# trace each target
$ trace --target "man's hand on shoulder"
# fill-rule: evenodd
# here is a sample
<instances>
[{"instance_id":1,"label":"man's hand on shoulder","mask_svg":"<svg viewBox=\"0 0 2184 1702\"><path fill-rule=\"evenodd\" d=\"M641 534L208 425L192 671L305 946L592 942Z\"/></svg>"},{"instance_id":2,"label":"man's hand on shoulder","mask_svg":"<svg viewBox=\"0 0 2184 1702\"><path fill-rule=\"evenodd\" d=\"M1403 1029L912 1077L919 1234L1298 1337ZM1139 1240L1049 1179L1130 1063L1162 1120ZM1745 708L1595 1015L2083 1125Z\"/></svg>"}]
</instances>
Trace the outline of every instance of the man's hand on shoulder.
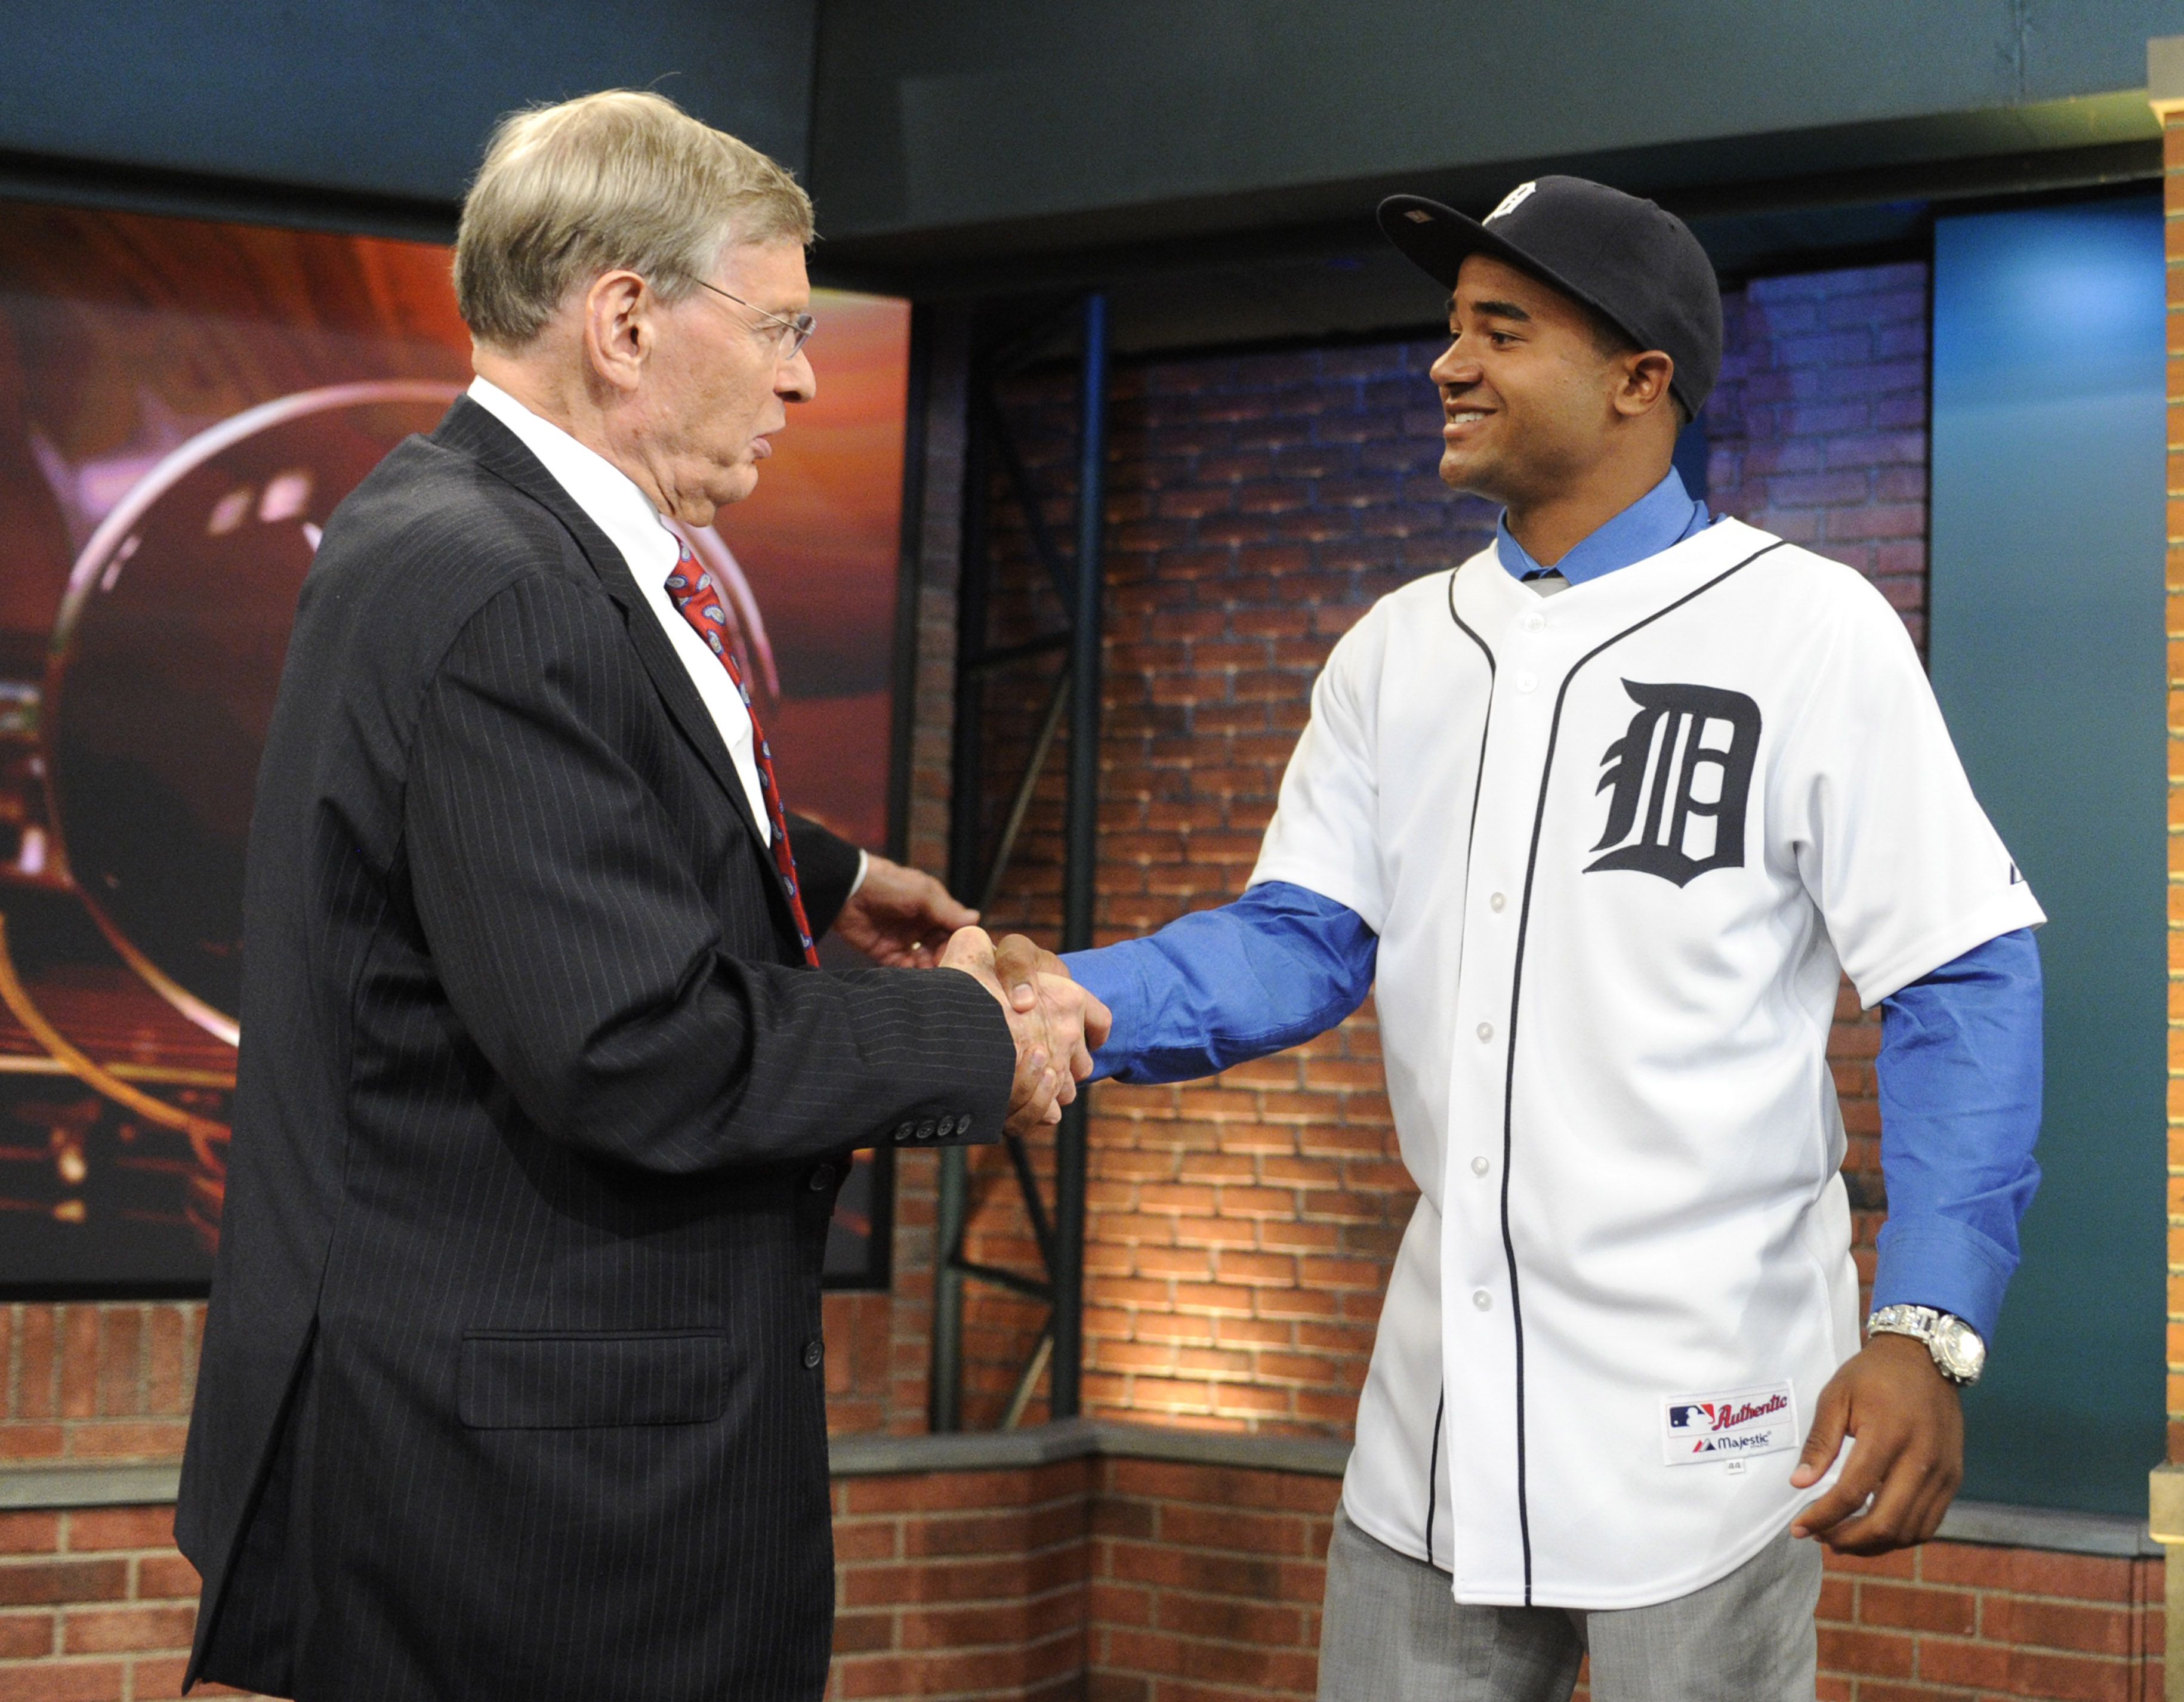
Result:
<instances>
[{"instance_id":1,"label":"man's hand on shoulder","mask_svg":"<svg viewBox=\"0 0 2184 1702\"><path fill-rule=\"evenodd\" d=\"M1856 1442L1835 1488L1802 1511L1792 1526L1792 1536L1811 1536L1841 1554L1878 1555L1924 1542L1934 1535L1962 1480L1964 1427L1958 1389L1940 1373L1925 1343L1900 1334L1878 1334L1832 1377L1819 1396L1817 1413L1791 1483L1806 1488L1823 1477L1848 1437Z\"/></svg>"},{"instance_id":2,"label":"man's hand on shoulder","mask_svg":"<svg viewBox=\"0 0 2184 1702\"><path fill-rule=\"evenodd\" d=\"M1106 1004L1073 982L1060 959L1019 934L1006 937L998 948L983 930L967 926L952 936L939 966L961 971L979 982L1001 1006L1016 1043L1017 1064L1006 1127L1013 1134L1059 1121L1062 1107L1074 1100L1078 1085L1092 1070L1091 1051L1106 1040L1112 1020Z\"/></svg>"},{"instance_id":3,"label":"man's hand on shoulder","mask_svg":"<svg viewBox=\"0 0 2184 1702\"><path fill-rule=\"evenodd\" d=\"M951 935L978 922L978 915L954 898L939 881L922 871L867 852L865 877L841 909L833 931L848 943L882 966L928 968L938 964Z\"/></svg>"}]
</instances>

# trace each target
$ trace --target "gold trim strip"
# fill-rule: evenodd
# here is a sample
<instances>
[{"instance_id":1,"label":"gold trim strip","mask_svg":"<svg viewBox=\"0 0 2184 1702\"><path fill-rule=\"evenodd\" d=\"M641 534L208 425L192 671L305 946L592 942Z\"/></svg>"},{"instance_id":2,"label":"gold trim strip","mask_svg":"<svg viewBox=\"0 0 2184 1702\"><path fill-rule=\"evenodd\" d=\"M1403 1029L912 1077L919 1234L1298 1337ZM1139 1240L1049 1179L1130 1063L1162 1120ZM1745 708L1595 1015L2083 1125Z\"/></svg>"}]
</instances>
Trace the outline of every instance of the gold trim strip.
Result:
<instances>
[{"instance_id":1,"label":"gold trim strip","mask_svg":"<svg viewBox=\"0 0 2184 1702\"><path fill-rule=\"evenodd\" d=\"M231 1137L228 1127L165 1103L128 1084L78 1050L47 1020L26 991L15 969L7 939L6 917L0 914L0 1000L16 1019L69 1072L117 1104L159 1125L185 1134L201 1164L214 1176L224 1173L225 1165L213 1146Z\"/></svg>"},{"instance_id":2,"label":"gold trim strip","mask_svg":"<svg viewBox=\"0 0 2184 1702\"><path fill-rule=\"evenodd\" d=\"M103 1066L109 1074L122 1081L149 1084L203 1087L232 1092L237 1081L234 1073L164 1065L114 1063ZM74 1071L53 1057L0 1054L0 1076L20 1075L44 1076L74 1076Z\"/></svg>"}]
</instances>

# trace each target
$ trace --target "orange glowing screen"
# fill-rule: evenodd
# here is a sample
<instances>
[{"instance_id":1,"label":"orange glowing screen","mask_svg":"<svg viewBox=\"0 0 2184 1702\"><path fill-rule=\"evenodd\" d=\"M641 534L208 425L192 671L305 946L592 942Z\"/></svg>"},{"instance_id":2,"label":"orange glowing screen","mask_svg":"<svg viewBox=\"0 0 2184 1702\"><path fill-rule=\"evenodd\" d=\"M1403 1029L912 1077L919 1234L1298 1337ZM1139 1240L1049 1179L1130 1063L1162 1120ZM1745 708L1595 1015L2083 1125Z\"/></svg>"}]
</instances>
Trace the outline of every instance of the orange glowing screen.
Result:
<instances>
[{"instance_id":1,"label":"orange glowing screen","mask_svg":"<svg viewBox=\"0 0 2184 1702\"><path fill-rule=\"evenodd\" d=\"M819 327L808 348L819 387L814 401L795 409L753 496L727 511L716 525L749 579L779 671L782 698L767 725L790 804L861 844L877 848L884 843L898 564L900 555L910 309L902 300L817 291L812 306Z\"/></svg>"},{"instance_id":2,"label":"orange glowing screen","mask_svg":"<svg viewBox=\"0 0 2184 1702\"><path fill-rule=\"evenodd\" d=\"M468 337L454 309L448 250L426 244L0 203L0 915L13 956L0 959L0 1292L155 1293L202 1285L217 1223L224 1127L240 959L242 862L252 785L297 592L332 507L404 432L429 430L469 376ZM905 303L818 292L815 401L795 409L755 495L693 542L729 569L738 632L790 805L876 849L885 841L909 328ZM872 1232L885 1205L862 1166L830 1247L829 1271L850 1281L884 1268Z\"/></svg>"}]
</instances>

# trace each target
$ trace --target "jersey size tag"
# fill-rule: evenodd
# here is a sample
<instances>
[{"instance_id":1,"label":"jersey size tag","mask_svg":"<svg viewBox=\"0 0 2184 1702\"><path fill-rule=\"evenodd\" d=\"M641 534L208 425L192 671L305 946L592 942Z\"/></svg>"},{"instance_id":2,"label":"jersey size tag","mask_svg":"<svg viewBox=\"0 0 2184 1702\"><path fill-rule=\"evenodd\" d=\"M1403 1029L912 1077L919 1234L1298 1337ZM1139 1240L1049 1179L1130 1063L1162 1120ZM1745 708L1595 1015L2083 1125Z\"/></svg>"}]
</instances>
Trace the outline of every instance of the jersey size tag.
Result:
<instances>
[{"instance_id":1,"label":"jersey size tag","mask_svg":"<svg viewBox=\"0 0 2184 1702\"><path fill-rule=\"evenodd\" d=\"M1663 1459L1668 1466L1718 1462L1798 1449L1802 1439L1797 1421L1792 1385L1784 1382L1722 1393L1664 1398L1662 1403Z\"/></svg>"}]
</instances>

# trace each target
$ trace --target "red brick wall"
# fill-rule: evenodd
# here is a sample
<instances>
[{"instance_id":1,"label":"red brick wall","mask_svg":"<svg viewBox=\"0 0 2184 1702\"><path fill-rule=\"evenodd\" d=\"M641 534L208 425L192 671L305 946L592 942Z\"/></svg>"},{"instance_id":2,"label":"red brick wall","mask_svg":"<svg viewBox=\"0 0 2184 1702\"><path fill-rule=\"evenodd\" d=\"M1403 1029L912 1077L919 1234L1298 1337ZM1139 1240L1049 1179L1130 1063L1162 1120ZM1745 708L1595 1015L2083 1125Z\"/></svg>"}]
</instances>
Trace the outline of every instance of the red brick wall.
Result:
<instances>
[{"instance_id":1,"label":"red brick wall","mask_svg":"<svg viewBox=\"0 0 2184 1702\"><path fill-rule=\"evenodd\" d=\"M10 1702L136 1702L177 1697L194 1624L198 1581L193 1569L173 1549L171 1508L142 1507L56 1512L0 1512L0 1698ZM235 1694L223 1687L205 1687L192 1694Z\"/></svg>"},{"instance_id":2,"label":"red brick wall","mask_svg":"<svg viewBox=\"0 0 2184 1702\"><path fill-rule=\"evenodd\" d=\"M911 1696L1056 1701L1081 1695L1085 1642L1088 1536L1092 1514L1093 1462L1082 1459L1017 1471L846 1478L834 1484L838 1612L829 1702Z\"/></svg>"},{"instance_id":3,"label":"red brick wall","mask_svg":"<svg viewBox=\"0 0 2184 1702\"><path fill-rule=\"evenodd\" d=\"M1313 1695L1323 1555L1340 1483L1313 1474L1110 1458L1016 1470L844 1477L834 1484L838 1604L832 1702L922 1698L975 1702L1243 1702ZM2161 1693L2162 1564L1942 1543L1880 1561L1830 1561L1820 1608L1823 1702L1941 1702L1943 1699L2027 1698L2071 1702L2150 1702ZM8 1702L138 1702L175 1696L194 1618L195 1576L172 1549L168 1508L0 1514L0 1698Z\"/></svg>"},{"instance_id":4,"label":"red brick wall","mask_svg":"<svg viewBox=\"0 0 2184 1702\"><path fill-rule=\"evenodd\" d=\"M1324 1554L1340 1486L1327 1477L1128 1460L1104 1460L1095 1510L1090 1627L1091 1702L1220 1702L1313 1696ZM1820 1604L1821 1702L1928 1702L1971 1697L2077 1699L2077 1702L2151 1702L2161 1694L2162 1564L1942 1543L1877 1561L1830 1559Z\"/></svg>"},{"instance_id":5,"label":"red brick wall","mask_svg":"<svg viewBox=\"0 0 2184 1702\"><path fill-rule=\"evenodd\" d=\"M1294 1472L1112 1458L1025 1471L846 1479L835 1486L841 1617L832 1697L1040 1698L1069 1694L1064 1654L1081 1648L1087 1702L1232 1702L1314 1695L1324 1557L1340 1482ZM1820 1607L1821 1702L1939 1702L1947 1698L2069 1699L2070 1702L2151 1702L2161 1694L2163 1563L1936 1542L1919 1551L1870 1561L1830 1557Z\"/></svg>"},{"instance_id":6,"label":"red brick wall","mask_svg":"<svg viewBox=\"0 0 2184 1702\"><path fill-rule=\"evenodd\" d=\"M1758 279L1724 297L1725 360L1715 396L1705 411L1710 446L1709 499L1714 507L1860 570L1887 594L1924 651L1925 631L1929 275L1923 262Z\"/></svg>"},{"instance_id":7,"label":"red brick wall","mask_svg":"<svg viewBox=\"0 0 2184 1702\"><path fill-rule=\"evenodd\" d=\"M0 1465L179 1459L192 1394L203 1319L203 1303L14 1304L0 1306Z\"/></svg>"},{"instance_id":8,"label":"red brick wall","mask_svg":"<svg viewBox=\"0 0 2184 1702\"><path fill-rule=\"evenodd\" d=\"M1118 372L1112 406L1099 932L1106 942L1234 896L1247 878L1318 670L1334 641L1382 593L1462 559L1491 537L1491 510L1438 483L1437 403L1424 373L1440 344L1421 342L1156 362ZM1295 1051L1174 1089L1105 1086L1095 1091L1087 1239L1086 1410L1143 1421L1275 1432L1348 1433L1390 1263L1414 1197L1396 1155L1369 1007L1334 1033ZM1707 410L1713 504L1848 563L1872 576L1924 639L1926 270L1909 264L1762 280L1729 295L1724 380ZM1852 1143L1847 1165L1864 1277L1881 1206L1872 1065L1880 1031L1846 993L1830 1049ZM1071 375L1057 372L1012 385L1005 409L1058 539L1069 536L1075 447ZM1025 1300L974 1287L967 1306L965 1414L973 1427L995 1422L1043 1315ZM1051 936L1058 922L1063 758L1056 754L992 920ZM995 486L996 639L1053 629L1059 616L1018 514ZM974 1158L973 1256L1028 1271L1038 1265L1004 1157ZM1005 798L1020 765L1044 683L1028 670L989 688L989 715L1000 731L988 793Z\"/></svg>"},{"instance_id":9,"label":"red brick wall","mask_svg":"<svg viewBox=\"0 0 2184 1702\"><path fill-rule=\"evenodd\" d=\"M1311 1698L1315 1693L1324 1561L1340 1484L1327 1477L1128 1460L1101 1460L1094 1518L1088 1702L1216 1702L1216 1699Z\"/></svg>"},{"instance_id":10,"label":"red brick wall","mask_svg":"<svg viewBox=\"0 0 2184 1702\"><path fill-rule=\"evenodd\" d=\"M1876 1560L1830 1560L1820 1602L1821 1702L1907 1702L1913 1697L2074 1698L2075 1702L2154 1702L2163 1693L2164 1562L1937 1543Z\"/></svg>"}]
</instances>

